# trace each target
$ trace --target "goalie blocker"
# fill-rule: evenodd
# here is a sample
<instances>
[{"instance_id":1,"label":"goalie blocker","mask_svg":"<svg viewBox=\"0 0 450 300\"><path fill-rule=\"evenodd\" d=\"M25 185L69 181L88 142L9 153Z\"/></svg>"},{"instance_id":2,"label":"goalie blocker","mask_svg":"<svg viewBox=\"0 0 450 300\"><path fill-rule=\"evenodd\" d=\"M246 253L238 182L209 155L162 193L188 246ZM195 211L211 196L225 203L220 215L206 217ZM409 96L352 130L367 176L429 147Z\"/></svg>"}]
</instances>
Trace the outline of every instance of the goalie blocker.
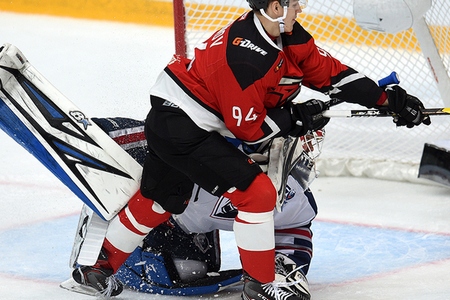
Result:
<instances>
[{"instance_id":1,"label":"goalie blocker","mask_svg":"<svg viewBox=\"0 0 450 300\"><path fill-rule=\"evenodd\" d=\"M424 178L450 187L450 140L445 140L432 143L425 143L419 169L419 178Z\"/></svg>"}]
</instances>

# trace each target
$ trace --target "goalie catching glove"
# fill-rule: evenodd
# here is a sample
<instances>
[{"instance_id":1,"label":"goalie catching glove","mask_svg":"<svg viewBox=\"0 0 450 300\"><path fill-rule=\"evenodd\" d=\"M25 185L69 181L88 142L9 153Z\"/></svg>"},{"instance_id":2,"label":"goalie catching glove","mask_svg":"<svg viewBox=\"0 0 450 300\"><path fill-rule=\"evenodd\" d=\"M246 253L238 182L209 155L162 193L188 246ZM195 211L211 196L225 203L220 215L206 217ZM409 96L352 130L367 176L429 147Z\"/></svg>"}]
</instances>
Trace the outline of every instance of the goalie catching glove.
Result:
<instances>
[{"instance_id":1,"label":"goalie catching glove","mask_svg":"<svg viewBox=\"0 0 450 300\"><path fill-rule=\"evenodd\" d=\"M424 105L417 97L407 94L407 92L399 86L387 87L386 92L388 96L388 106L389 110L399 115L394 120L397 126L406 126L409 128L422 124L429 125L431 122L430 118L422 113L422 109L424 109Z\"/></svg>"},{"instance_id":2,"label":"goalie catching glove","mask_svg":"<svg viewBox=\"0 0 450 300\"><path fill-rule=\"evenodd\" d=\"M293 128L289 134L290 135L296 137L303 136L309 131L316 131L321 129L328 123L330 119L323 116L323 111L328 109L327 105L322 101L314 99L301 103L290 103L291 118L294 124Z\"/></svg>"}]
</instances>

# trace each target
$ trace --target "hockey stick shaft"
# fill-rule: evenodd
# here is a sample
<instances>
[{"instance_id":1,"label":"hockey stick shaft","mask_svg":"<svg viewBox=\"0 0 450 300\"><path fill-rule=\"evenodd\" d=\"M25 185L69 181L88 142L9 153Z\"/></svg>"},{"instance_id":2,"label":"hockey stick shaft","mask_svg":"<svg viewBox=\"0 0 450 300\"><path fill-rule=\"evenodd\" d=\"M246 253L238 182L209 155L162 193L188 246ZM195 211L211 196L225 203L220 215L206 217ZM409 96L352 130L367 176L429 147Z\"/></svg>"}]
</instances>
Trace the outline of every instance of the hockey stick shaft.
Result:
<instances>
[{"instance_id":1,"label":"hockey stick shaft","mask_svg":"<svg viewBox=\"0 0 450 300\"><path fill-rule=\"evenodd\" d=\"M381 110L373 109L369 109L367 110L330 110L324 111L323 115L328 118L335 117L343 117L347 118L354 117L394 117L397 115L391 111L380 109ZM426 109L422 109L422 113L425 115L450 115L450 108L430 108Z\"/></svg>"},{"instance_id":2,"label":"hockey stick shaft","mask_svg":"<svg viewBox=\"0 0 450 300\"><path fill-rule=\"evenodd\" d=\"M370 109L366 110L330 110L324 111L324 116L329 118L332 117L343 117L347 118L354 117L396 117L396 114L386 109ZM424 115L450 115L450 108L430 108L421 110ZM398 84L399 82L398 76L396 72L392 72L388 77L383 78L378 81L379 86L384 86L392 84ZM344 102L343 100L335 98L331 98L326 104L328 108Z\"/></svg>"}]
</instances>

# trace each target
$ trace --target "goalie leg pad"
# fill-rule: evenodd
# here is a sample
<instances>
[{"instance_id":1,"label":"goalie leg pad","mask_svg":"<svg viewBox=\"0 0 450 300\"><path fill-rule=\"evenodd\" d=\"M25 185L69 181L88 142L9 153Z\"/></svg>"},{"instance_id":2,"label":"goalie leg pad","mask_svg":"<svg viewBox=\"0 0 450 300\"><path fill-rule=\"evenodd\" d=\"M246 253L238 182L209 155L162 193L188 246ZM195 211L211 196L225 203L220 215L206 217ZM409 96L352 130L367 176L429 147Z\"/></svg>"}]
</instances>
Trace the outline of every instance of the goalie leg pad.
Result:
<instances>
[{"instance_id":1,"label":"goalie leg pad","mask_svg":"<svg viewBox=\"0 0 450 300\"><path fill-rule=\"evenodd\" d=\"M110 220L127 202L132 195L138 190L142 169L140 165L96 125L89 120L84 113L62 94L32 66L15 46L6 43L0 49L0 128L31 153L87 205L105 220Z\"/></svg>"},{"instance_id":2,"label":"goalie leg pad","mask_svg":"<svg viewBox=\"0 0 450 300\"><path fill-rule=\"evenodd\" d=\"M84 204L81 211L73 247L70 260L70 266L75 268L78 265L93 266L96 262L101 250L108 226L108 222L102 219L96 214L86 205Z\"/></svg>"}]
</instances>

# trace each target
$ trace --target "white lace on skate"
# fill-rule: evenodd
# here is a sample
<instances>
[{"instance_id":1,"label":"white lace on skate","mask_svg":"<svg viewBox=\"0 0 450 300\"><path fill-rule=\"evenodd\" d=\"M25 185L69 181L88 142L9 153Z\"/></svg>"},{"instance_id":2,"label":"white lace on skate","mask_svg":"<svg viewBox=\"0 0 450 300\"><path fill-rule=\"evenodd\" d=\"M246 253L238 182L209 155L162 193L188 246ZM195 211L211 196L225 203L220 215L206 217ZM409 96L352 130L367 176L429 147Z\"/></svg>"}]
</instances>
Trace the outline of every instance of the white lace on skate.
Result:
<instances>
[{"instance_id":1,"label":"white lace on skate","mask_svg":"<svg viewBox=\"0 0 450 300\"><path fill-rule=\"evenodd\" d=\"M270 283L264 284L261 286L264 291L275 300L287 300L294 296L295 298L296 294L290 289L290 286L294 285L296 283L291 282L275 281Z\"/></svg>"},{"instance_id":2,"label":"white lace on skate","mask_svg":"<svg viewBox=\"0 0 450 300\"><path fill-rule=\"evenodd\" d=\"M106 288L100 292L99 291L99 296L107 298L110 298L113 292L114 291L118 289L120 285L114 275L110 275L112 276L107 277L106 282Z\"/></svg>"},{"instance_id":3,"label":"white lace on skate","mask_svg":"<svg viewBox=\"0 0 450 300\"><path fill-rule=\"evenodd\" d=\"M282 254L278 254L276 257L275 270L276 268L276 275L279 287L282 286L288 288L297 294L301 294L299 296L308 298L310 296L308 282L301 270L307 265L295 266L294 261L287 257ZM292 266L293 268L290 272L286 266Z\"/></svg>"}]
</instances>

